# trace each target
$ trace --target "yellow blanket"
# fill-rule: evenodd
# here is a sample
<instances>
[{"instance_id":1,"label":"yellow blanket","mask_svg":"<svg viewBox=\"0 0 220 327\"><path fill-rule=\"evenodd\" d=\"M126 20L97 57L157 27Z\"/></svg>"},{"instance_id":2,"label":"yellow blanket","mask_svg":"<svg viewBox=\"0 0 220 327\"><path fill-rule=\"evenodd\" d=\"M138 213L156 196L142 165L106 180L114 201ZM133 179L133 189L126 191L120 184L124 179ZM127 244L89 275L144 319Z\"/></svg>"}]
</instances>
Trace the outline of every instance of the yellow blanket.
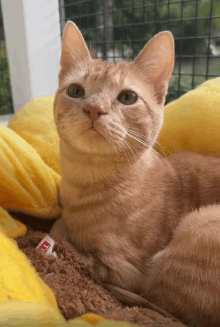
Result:
<instances>
[{"instance_id":1,"label":"yellow blanket","mask_svg":"<svg viewBox=\"0 0 220 327\"><path fill-rule=\"evenodd\" d=\"M13 239L26 233L26 227L11 217L6 210L10 212L15 211L27 213L33 216L49 219L58 217L60 213L58 194L61 177L61 170L59 160L59 141L53 118L53 107L54 95L33 100L14 116L7 127L0 125L0 259L0 326L10 325L25 326L63 326L67 324L59 312L55 298L51 290L39 277L24 254L19 250L16 243ZM172 153L185 149L189 149L209 154L220 154L220 77L204 83L199 87L166 106L164 126L159 138L160 144L167 150ZM106 322L103 318L90 314L69 323L68 325L76 325L85 326L103 321L100 326ZM114 327L121 323L112 322Z\"/></svg>"}]
</instances>

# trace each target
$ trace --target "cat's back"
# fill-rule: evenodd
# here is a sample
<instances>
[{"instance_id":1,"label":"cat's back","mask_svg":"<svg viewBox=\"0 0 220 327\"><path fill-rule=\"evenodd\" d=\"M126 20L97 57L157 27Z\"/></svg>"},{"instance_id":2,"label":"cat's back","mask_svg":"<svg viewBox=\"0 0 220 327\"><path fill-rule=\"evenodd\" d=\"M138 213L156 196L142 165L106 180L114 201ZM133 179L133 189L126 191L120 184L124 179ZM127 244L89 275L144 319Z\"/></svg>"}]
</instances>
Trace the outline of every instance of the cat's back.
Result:
<instances>
[{"instance_id":1,"label":"cat's back","mask_svg":"<svg viewBox=\"0 0 220 327\"><path fill-rule=\"evenodd\" d=\"M174 169L180 185L182 201L189 204L192 209L198 208L204 205L214 204L220 202L220 175L219 171L220 167L220 158L218 157L204 155L192 152L183 151L167 158L167 159Z\"/></svg>"},{"instance_id":2,"label":"cat's back","mask_svg":"<svg viewBox=\"0 0 220 327\"><path fill-rule=\"evenodd\" d=\"M215 327L220 326L220 317L219 313L220 307L220 283L219 279L220 265L219 257L220 249L220 205L214 205L201 208L192 212L184 217L174 233L172 240L169 245L155 255L152 259L151 266L147 282L148 286L146 292L148 298L164 309L167 310L184 321L187 325L195 327L199 326L204 327Z\"/></svg>"}]
</instances>

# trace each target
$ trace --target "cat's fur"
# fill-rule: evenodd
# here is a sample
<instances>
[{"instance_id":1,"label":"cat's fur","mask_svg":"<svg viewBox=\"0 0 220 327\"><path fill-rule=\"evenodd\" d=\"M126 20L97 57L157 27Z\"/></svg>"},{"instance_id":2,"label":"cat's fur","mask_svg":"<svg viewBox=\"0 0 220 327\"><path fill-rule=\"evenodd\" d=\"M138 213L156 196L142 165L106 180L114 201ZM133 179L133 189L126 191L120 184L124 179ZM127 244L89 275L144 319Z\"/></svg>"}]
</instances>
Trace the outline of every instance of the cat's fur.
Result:
<instances>
[{"instance_id":1,"label":"cat's fur","mask_svg":"<svg viewBox=\"0 0 220 327\"><path fill-rule=\"evenodd\" d=\"M116 65L92 59L81 34L75 25L69 21L64 31L59 84L54 106L56 126L60 137L60 154L62 169L62 177L60 196L63 209L62 217L53 228L52 236L65 235L72 245L93 264L94 272L103 282L140 294L193 326L220 326L220 284L219 280L220 266L220 211L217 206L187 214L193 210L220 202L220 158L207 157L193 153L181 153L163 159L152 149L163 123L164 104L169 82L174 67L174 42L170 32L161 32L151 39L136 59L130 63L122 62ZM118 102L118 95L124 90L131 90L139 96L135 104L127 105ZM70 84L77 84L85 88L85 95L81 98L72 98L66 93ZM93 125L96 131L90 129Z\"/></svg>"}]
</instances>

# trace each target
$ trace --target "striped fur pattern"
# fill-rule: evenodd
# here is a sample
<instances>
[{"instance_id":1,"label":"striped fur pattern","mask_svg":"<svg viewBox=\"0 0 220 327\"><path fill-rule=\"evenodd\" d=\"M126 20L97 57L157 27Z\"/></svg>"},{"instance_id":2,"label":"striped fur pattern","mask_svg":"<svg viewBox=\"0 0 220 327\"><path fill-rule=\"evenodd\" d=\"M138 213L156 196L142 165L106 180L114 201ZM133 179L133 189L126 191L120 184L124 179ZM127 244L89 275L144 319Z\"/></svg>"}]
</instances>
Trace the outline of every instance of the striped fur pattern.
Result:
<instances>
[{"instance_id":1,"label":"striped fur pattern","mask_svg":"<svg viewBox=\"0 0 220 327\"><path fill-rule=\"evenodd\" d=\"M62 177L60 196L63 212L61 218L54 227L52 233L54 237L65 237L93 267L94 276L103 282L136 293L158 305L191 326L220 326L220 284L219 280L220 266L220 207L216 206L220 201L220 158L207 157L193 153L181 153L165 158L160 157L153 148L163 123L164 104L169 82L174 67L174 42L170 32L161 32L151 39L133 62L122 62L115 65L91 58L80 31L73 23L68 22L64 32L59 83L54 106L55 121L60 138L60 154L62 169ZM119 102L119 93L132 90L137 96L137 101L129 105ZM77 99L68 95L68 87L74 84L84 88L84 95ZM94 120L89 108L99 108L98 118Z\"/></svg>"}]
</instances>

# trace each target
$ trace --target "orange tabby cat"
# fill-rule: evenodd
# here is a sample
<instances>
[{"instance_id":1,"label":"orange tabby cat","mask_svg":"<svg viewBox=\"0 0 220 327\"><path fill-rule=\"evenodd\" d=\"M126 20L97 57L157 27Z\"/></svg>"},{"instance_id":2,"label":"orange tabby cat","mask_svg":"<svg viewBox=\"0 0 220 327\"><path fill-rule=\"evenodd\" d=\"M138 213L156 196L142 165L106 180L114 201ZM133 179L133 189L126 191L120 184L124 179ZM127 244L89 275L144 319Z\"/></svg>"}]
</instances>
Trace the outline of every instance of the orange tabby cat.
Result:
<instances>
[{"instance_id":1,"label":"orange tabby cat","mask_svg":"<svg viewBox=\"0 0 220 327\"><path fill-rule=\"evenodd\" d=\"M161 32L151 39L133 62L121 62L116 65L91 58L87 47L79 30L72 22L68 22L64 31L59 80L59 86L55 101L55 120L60 139L60 154L62 169L62 177L60 196L63 209L62 217L53 228L52 236L56 238L66 235L68 241L93 264L94 273L104 282L141 295L178 317L191 326L220 326L220 229L219 208L214 206L196 211L195 209L220 202L220 158L200 156L194 153L180 153L165 159L160 157L153 149L163 121L165 99L174 64L174 42L171 32Z\"/></svg>"}]
</instances>

